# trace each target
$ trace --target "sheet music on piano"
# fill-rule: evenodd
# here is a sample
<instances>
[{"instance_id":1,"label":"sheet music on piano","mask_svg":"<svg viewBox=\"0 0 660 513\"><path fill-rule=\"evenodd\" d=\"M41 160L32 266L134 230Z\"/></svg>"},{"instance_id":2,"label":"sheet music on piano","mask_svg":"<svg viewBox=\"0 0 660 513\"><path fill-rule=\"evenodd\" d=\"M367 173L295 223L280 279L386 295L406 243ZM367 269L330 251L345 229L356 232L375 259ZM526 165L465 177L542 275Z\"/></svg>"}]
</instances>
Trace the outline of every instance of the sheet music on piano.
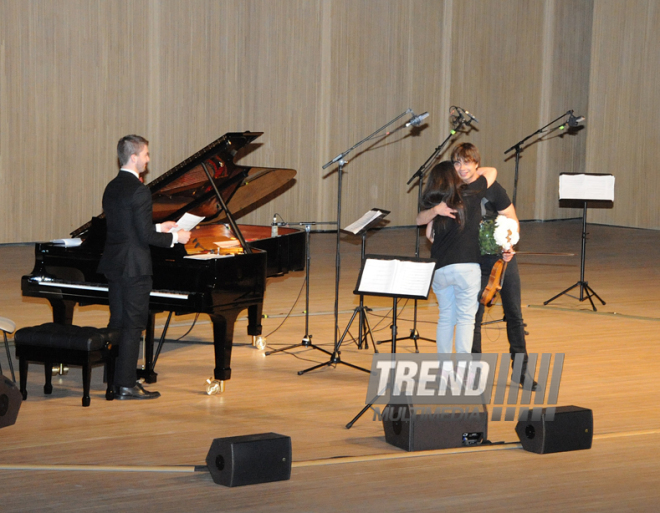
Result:
<instances>
[{"instance_id":1,"label":"sheet music on piano","mask_svg":"<svg viewBox=\"0 0 660 513\"><path fill-rule=\"evenodd\" d=\"M211 260L236 256L233 254L227 254L205 253L200 253L198 254L188 255L184 256L184 259L201 260Z\"/></svg>"},{"instance_id":2,"label":"sheet music on piano","mask_svg":"<svg viewBox=\"0 0 660 513\"><path fill-rule=\"evenodd\" d=\"M51 240L51 243L58 246L62 246L66 248L79 246L83 243L81 238L63 238L61 239L57 239Z\"/></svg>"}]
</instances>

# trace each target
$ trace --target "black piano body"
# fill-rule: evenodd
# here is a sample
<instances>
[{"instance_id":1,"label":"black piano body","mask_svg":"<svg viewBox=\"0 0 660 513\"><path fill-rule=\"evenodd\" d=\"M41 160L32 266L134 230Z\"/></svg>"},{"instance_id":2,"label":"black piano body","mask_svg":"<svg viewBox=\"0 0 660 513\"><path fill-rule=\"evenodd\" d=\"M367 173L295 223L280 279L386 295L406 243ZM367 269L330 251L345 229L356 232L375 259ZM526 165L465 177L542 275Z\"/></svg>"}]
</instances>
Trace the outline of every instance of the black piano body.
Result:
<instances>
[{"instance_id":1,"label":"black piano body","mask_svg":"<svg viewBox=\"0 0 660 513\"><path fill-rule=\"evenodd\" d=\"M267 277L305 269L305 232L301 229L280 226L278 236L271 237L271 226L233 225L246 234L247 251L213 256L208 259L197 259L211 248L213 239L233 235L233 229L224 222L234 209L245 210L247 201L273 194L294 175L296 171L238 166L232 162L236 152L261 134L246 132L225 135L149 184L154 202L154 221L177 220L185 211L204 216L214 222L199 226L186 246L177 245L173 248L152 248L153 286L150 302L150 312L145 341L145 369L138 369L138 375L151 384L158 379L153 367L154 323L156 313L173 312L177 314L207 313L212 321L215 358L214 378L223 381L230 379L234 324L241 312L248 310L248 335L256 336L261 334L262 309ZM102 252L105 239L105 220L100 215L71 234L84 240L80 246L67 248L51 243L38 243L35 247L35 265L31 274L23 277L21 285L24 296L45 298L51 304L54 323L72 324L75 305L108 304L106 278L96 271ZM198 169L203 164L214 169L213 178L229 210L229 214L223 211Z\"/></svg>"}]
</instances>

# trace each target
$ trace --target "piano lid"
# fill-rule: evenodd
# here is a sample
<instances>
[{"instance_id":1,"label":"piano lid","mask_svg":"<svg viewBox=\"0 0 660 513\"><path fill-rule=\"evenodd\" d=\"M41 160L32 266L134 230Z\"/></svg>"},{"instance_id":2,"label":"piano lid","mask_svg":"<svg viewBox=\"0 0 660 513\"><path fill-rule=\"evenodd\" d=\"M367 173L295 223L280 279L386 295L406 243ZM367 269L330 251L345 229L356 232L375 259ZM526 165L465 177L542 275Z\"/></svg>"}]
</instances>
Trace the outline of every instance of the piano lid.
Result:
<instances>
[{"instance_id":1,"label":"piano lid","mask_svg":"<svg viewBox=\"0 0 660 513\"><path fill-rule=\"evenodd\" d=\"M263 132L230 132L222 136L154 180L147 185L152 193L154 219L156 223L168 220L176 220L186 212L205 217L205 223L211 221L218 222L225 217L204 171L203 166L210 172L230 212L236 217L272 198L288 186L296 174L296 170L243 166L235 164L233 160L238 152L260 136ZM71 233L75 237L84 235L91 226L91 221Z\"/></svg>"}]
</instances>

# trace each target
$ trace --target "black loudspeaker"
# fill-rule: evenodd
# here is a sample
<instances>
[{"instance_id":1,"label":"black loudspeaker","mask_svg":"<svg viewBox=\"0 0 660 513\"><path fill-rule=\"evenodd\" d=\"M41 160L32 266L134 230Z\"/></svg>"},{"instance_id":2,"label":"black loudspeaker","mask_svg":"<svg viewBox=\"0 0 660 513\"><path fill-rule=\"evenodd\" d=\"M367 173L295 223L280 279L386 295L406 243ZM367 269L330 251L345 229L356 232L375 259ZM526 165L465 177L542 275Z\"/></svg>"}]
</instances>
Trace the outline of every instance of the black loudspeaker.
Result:
<instances>
[{"instance_id":1,"label":"black loudspeaker","mask_svg":"<svg viewBox=\"0 0 660 513\"><path fill-rule=\"evenodd\" d=\"M14 383L3 375L0 373L0 429L15 424L22 401L22 397L19 390Z\"/></svg>"},{"instance_id":2,"label":"black loudspeaker","mask_svg":"<svg viewBox=\"0 0 660 513\"><path fill-rule=\"evenodd\" d=\"M540 420L531 420L532 411L528 412L527 420L520 420L517 424L515 429L524 450L540 454L587 449L591 449L593 433L593 415L592 410L574 406L563 406L554 408L554 420L548 420L548 408L543 408Z\"/></svg>"},{"instance_id":3,"label":"black loudspeaker","mask_svg":"<svg viewBox=\"0 0 660 513\"><path fill-rule=\"evenodd\" d=\"M480 444L487 439L487 411L484 405L434 405L430 406L396 405L388 405L383 411L382 420L387 443L409 451L414 451L453 448Z\"/></svg>"},{"instance_id":4,"label":"black loudspeaker","mask_svg":"<svg viewBox=\"0 0 660 513\"><path fill-rule=\"evenodd\" d=\"M290 437L273 433L257 434L214 439L207 455L206 462L214 482L229 487L285 480L290 479L292 454Z\"/></svg>"}]
</instances>

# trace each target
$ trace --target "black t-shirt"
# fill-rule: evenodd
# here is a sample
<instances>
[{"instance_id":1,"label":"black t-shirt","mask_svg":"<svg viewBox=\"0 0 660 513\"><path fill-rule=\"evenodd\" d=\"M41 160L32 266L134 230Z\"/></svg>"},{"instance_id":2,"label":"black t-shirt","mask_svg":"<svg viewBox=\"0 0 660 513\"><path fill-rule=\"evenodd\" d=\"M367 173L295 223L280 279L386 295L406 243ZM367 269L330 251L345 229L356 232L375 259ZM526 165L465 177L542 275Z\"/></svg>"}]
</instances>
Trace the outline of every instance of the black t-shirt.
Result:
<instances>
[{"instance_id":1,"label":"black t-shirt","mask_svg":"<svg viewBox=\"0 0 660 513\"><path fill-rule=\"evenodd\" d=\"M433 225L434 233L434 240L431 250L431 257L436 260L436 269L449 265L459 263L480 263L480 254L478 234L481 217L481 201L487 189L487 180L481 176L465 188L462 193L466 216L465 226L461 228L456 219L438 216L434 219Z\"/></svg>"},{"instance_id":2,"label":"black t-shirt","mask_svg":"<svg viewBox=\"0 0 660 513\"><path fill-rule=\"evenodd\" d=\"M496 181L486 190L484 198L480 201L485 210L482 210L482 217L495 218L498 214L498 212L502 211L509 207L512 203L507 194L505 189Z\"/></svg>"}]
</instances>

